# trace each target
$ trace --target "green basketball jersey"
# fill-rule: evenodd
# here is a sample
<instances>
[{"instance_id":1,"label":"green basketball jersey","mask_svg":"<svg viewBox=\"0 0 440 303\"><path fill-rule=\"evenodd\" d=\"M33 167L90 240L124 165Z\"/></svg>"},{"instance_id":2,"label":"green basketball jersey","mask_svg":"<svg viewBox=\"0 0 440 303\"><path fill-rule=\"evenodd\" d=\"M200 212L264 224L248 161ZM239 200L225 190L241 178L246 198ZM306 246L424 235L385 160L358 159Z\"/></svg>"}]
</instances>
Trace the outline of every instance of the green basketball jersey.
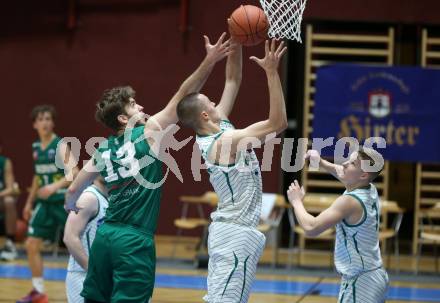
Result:
<instances>
[{"instance_id":1,"label":"green basketball jersey","mask_svg":"<svg viewBox=\"0 0 440 303\"><path fill-rule=\"evenodd\" d=\"M5 167L7 159L6 157L0 155L0 190L3 190L5 187L5 181L4 177L5 171Z\"/></svg>"},{"instance_id":2,"label":"green basketball jersey","mask_svg":"<svg viewBox=\"0 0 440 303\"><path fill-rule=\"evenodd\" d=\"M64 169L56 167L56 156L57 146L61 139L60 137L56 136L48 145L45 149L42 149L40 141L37 141L32 144L34 164L34 172L38 179L38 186L39 188L49 184L56 182L64 177ZM64 200L66 188L61 188L47 199L43 201L51 202L55 202Z\"/></svg>"},{"instance_id":3,"label":"green basketball jersey","mask_svg":"<svg viewBox=\"0 0 440 303\"><path fill-rule=\"evenodd\" d=\"M148 143L144 137L144 125L131 129L131 136L127 135L124 142L124 135L118 136L111 136L105 141L100 144L94 157L94 162L104 179L109 192L109 206L106 212L105 222L114 223L119 223L131 225L151 233L156 232L157 222L159 212L161 193L161 183L163 182L162 163L154 155L151 151Z\"/></svg>"}]
</instances>

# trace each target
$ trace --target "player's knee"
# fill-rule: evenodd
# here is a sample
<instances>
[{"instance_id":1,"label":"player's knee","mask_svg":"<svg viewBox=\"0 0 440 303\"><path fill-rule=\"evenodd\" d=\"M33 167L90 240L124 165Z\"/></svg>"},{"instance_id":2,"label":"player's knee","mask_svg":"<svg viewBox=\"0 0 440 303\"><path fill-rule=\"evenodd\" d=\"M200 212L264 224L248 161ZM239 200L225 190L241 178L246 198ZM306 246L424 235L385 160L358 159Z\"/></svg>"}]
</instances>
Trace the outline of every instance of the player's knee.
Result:
<instances>
[{"instance_id":1,"label":"player's knee","mask_svg":"<svg viewBox=\"0 0 440 303\"><path fill-rule=\"evenodd\" d=\"M12 197L5 197L4 199L4 203L5 211L8 213L16 211L16 206L15 199Z\"/></svg>"},{"instance_id":2,"label":"player's knee","mask_svg":"<svg viewBox=\"0 0 440 303\"><path fill-rule=\"evenodd\" d=\"M26 240L25 245L26 249L28 252L29 253L36 253L39 251L40 243L41 240L32 237L28 237Z\"/></svg>"},{"instance_id":3,"label":"player's knee","mask_svg":"<svg viewBox=\"0 0 440 303\"><path fill-rule=\"evenodd\" d=\"M15 207L15 203L16 199L14 197L10 196L7 196L3 198L4 203L6 208L8 208Z\"/></svg>"}]
</instances>

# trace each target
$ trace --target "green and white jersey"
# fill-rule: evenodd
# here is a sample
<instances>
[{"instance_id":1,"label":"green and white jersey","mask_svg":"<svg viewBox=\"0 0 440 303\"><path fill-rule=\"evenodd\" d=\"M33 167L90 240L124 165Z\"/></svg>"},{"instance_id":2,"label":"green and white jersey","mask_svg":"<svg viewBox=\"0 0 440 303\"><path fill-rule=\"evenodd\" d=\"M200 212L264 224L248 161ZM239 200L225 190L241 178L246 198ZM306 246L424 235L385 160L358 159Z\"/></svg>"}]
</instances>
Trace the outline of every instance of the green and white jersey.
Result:
<instances>
[{"instance_id":1,"label":"green and white jersey","mask_svg":"<svg viewBox=\"0 0 440 303\"><path fill-rule=\"evenodd\" d=\"M130 225L152 234L156 231L160 205L161 193L161 186L163 182L162 163L156 157L151 150L149 145L144 136L144 126L139 126L126 131L131 133L124 142L124 135L118 136L111 136L106 140L100 144L94 157L94 162L104 179L109 193L108 198L109 202L109 206L106 212L105 222Z\"/></svg>"},{"instance_id":2,"label":"green and white jersey","mask_svg":"<svg viewBox=\"0 0 440 303\"><path fill-rule=\"evenodd\" d=\"M5 178L4 180L5 173L5 169L7 158L3 156L0 155L0 190L2 190L4 189L6 185L5 184Z\"/></svg>"},{"instance_id":3,"label":"green and white jersey","mask_svg":"<svg viewBox=\"0 0 440 303\"><path fill-rule=\"evenodd\" d=\"M223 132L229 129L234 129L233 125L227 120L221 120L220 125L221 131L215 134L204 136L197 136L196 140L206 164L210 177L210 181L219 198L217 210L210 215L213 222L218 222L233 223L250 227L255 227L259 224L262 202L262 180L259 162L254 151L250 150L239 152L235 163L228 166L224 166L212 163L206 158L214 142L221 136Z\"/></svg>"},{"instance_id":4,"label":"green and white jersey","mask_svg":"<svg viewBox=\"0 0 440 303\"><path fill-rule=\"evenodd\" d=\"M83 232L80 236L81 243L88 257L93 242L96 234L97 229L104 219L105 213L108 206L108 202L106 198L100 191L96 186L92 185L87 188L82 192L89 192L95 195L97 199L98 206L98 210L95 216L91 218ZM70 256L67 270L71 272L86 272L77 262L72 256Z\"/></svg>"},{"instance_id":5,"label":"green and white jersey","mask_svg":"<svg viewBox=\"0 0 440 303\"><path fill-rule=\"evenodd\" d=\"M42 149L40 140L32 143L34 166L34 172L38 179L38 187L40 188L49 184L56 182L64 177L64 169L56 166L57 148L58 143L61 141L61 137L55 136L53 140L47 145L45 149ZM66 188L59 189L46 200L41 200L48 202L56 202L63 201L65 197ZM63 163L63 161L59 161L59 163Z\"/></svg>"},{"instance_id":6,"label":"green and white jersey","mask_svg":"<svg viewBox=\"0 0 440 303\"><path fill-rule=\"evenodd\" d=\"M363 272L369 271L382 267L382 262L379 245L379 235L380 201L376 187L370 183L370 187L365 189L356 189L349 192L345 191L343 195L349 195L356 199L361 205L363 209L363 216L357 224L351 225L344 220L336 226L335 263L337 271L341 274L347 276L356 276Z\"/></svg>"}]
</instances>

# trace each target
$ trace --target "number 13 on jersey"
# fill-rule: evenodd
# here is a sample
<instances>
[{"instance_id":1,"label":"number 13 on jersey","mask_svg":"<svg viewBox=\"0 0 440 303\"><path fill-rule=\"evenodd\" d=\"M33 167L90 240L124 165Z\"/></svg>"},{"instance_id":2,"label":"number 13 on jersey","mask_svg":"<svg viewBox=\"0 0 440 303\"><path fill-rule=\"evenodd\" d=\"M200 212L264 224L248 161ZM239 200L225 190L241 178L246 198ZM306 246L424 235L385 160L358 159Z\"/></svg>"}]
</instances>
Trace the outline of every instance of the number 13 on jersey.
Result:
<instances>
[{"instance_id":1,"label":"number 13 on jersey","mask_svg":"<svg viewBox=\"0 0 440 303\"><path fill-rule=\"evenodd\" d=\"M127 142L116 151L116 159L111 160L111 150L106 150L101 154L105 164L107 175L105 178L105 182L112 182L117 180L120 178L125 178L134 176L139 173L140 168L138 159L135 158L135 145L131 142ZM116 168L117 169L113 168L115 163Z\"/></svg>"}]
</instances>

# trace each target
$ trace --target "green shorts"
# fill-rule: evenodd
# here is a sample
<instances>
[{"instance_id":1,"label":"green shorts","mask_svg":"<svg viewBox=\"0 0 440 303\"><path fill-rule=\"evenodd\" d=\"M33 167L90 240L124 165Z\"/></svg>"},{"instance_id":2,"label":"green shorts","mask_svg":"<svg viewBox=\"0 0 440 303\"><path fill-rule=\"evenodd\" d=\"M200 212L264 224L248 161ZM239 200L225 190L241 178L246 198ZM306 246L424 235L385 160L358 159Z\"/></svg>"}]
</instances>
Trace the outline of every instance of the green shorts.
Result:
<instances>
[{"instance_id":1,"label":"green shorts","mask_svg":"<svg viewBox=\"0 0 440 303\"><path fill-rule=\"evenodd\" d=\"M145 303L149 301L152 296L154 285L156 256L153 235L128 225L108 223L105 223L98 228L90 253L87 276L81 294L84 298L100 302L137 303Z\"/></svg>"},{"instance_id":2,"label":"green shorts","mask_svg":"<svg viewBox=\"0 0 440 303\"><path fill-rule=\"evenodd\" d=\"M54 241L58 231L59 232L63 232L66 220L67 220L67 214L64 208L64 200L53 202L49 202L41 200L37 200L29 224L28 231L27 235L33 237L45 239Z\"/></svg>"}]
</instances>

